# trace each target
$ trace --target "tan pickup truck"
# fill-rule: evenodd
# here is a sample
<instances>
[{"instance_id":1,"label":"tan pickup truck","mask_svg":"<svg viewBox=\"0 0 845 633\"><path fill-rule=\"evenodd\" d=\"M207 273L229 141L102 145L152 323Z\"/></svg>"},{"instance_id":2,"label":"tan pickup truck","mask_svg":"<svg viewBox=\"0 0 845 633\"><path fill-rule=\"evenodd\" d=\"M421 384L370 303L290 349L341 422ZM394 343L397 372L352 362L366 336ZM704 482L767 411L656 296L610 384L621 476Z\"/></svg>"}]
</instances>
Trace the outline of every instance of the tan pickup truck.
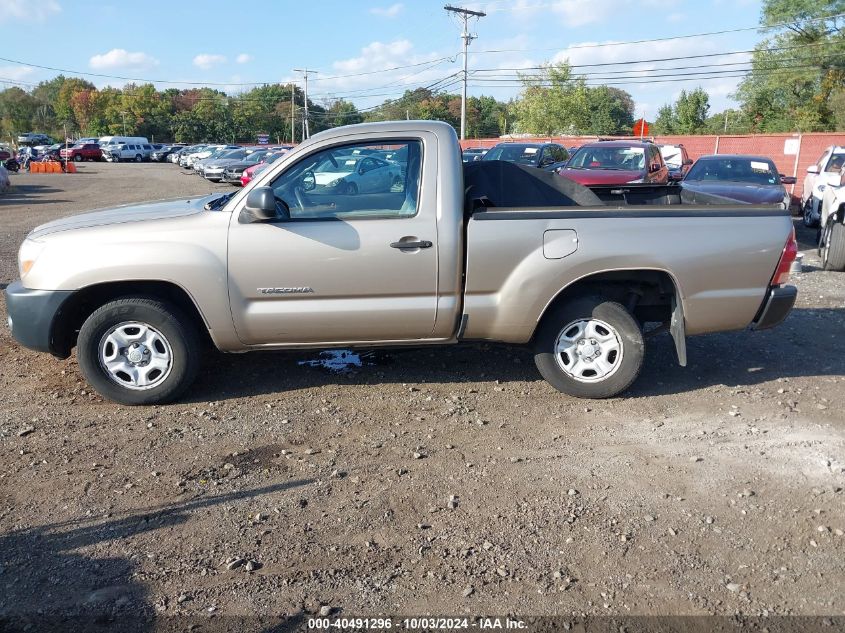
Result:
<instances>
[{"instance_id":1,"label":"tan pickup truck","mask_svg":"<svg viewBox=\"0 0 845 633\"><path fill-rule=\"evenodd\" d=\"M9 325L19 343L64 359L76 345L80 366L91 385L106 397L127 404L163 403L179 397L195 378L204 342L226 352L275 349L437 345L482 340L533 346L539 373L558 390L578 397L610 397L627 389L641 371L647 335L669 331L682 365L686 362L685 336L717 331L770 327L784 320L796 298L795 288L784 285L796 248L790 214L784 207L744 205L684 191L675 186L630 185L589 189L540 170L492 160L463 166L457 137L450 126L436 122L401 121L336 128L313 136L239 192L99 211L50 222L31 231L19 250L20 280L6 288Z\"/></svg>"}]
</instances>

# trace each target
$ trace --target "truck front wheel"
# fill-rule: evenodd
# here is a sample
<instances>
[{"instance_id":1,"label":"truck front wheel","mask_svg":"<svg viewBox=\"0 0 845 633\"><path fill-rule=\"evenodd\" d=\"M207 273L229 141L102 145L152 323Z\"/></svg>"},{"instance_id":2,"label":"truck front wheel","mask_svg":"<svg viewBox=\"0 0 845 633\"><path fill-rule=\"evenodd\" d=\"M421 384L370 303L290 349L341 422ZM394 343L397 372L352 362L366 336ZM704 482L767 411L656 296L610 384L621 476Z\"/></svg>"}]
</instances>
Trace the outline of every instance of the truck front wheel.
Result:
<instances>
[{"instance_id":1,"label":"truck front wheel","mask_svg":"<svg viewBox=\"0 0 845 633\"><path fill-rule=\"evenodd\" d=\"M635 318L621 304L602 297L579 297L554 309L543 318L535 338L535 363L543 378L561 392L580 398L608 398L625 391L637 378L643 362L645 347L641 329Z\"/></svg>"},{"instance_id":2,"label":"truck front wheel","mask_svg":"<svg viewBox=\"0 0 845 633\"><path fill-rule=\"evenodd\" d=\"M79 364L86 379L103 397L127 405L149 405L170 402L179 397L193 382L199 367L200 344L197 333L190 319L174 306L156 299L132 297L115 300L102 306L87 318L80 329L77 347Z\"/></svg>"}]
</instances>

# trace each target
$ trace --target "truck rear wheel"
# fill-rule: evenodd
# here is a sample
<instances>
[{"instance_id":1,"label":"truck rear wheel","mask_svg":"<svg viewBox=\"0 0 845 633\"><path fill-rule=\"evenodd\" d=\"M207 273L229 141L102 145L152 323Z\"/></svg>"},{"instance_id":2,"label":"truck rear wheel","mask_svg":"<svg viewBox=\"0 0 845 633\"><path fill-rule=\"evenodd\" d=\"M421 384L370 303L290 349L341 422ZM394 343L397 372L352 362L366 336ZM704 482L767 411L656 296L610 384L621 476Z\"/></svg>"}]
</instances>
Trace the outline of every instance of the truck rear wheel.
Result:
<instances>
[{"instance_id":1,"label":"truck rear wheel","mask_svg":"<svg viewBox=\"0 0 845 633\"><path fill-rule=\"evenodd\" d=\"M634 382L640 372L644 356L645 346L640 326L634 317L620 304L603 297L579 297L558 307L544 317L535 338L535 363L543 378L561 392L580 398L608 398L623 392Z\"/></svg>"},{"instance_id":2,"label":"truck rear wheel","mask_svg":"<svg viewBox=\"0 0 845 633\"><path fill-rule=\"evenodd\" d=\"M87 318L80 329L77 347L77 355L82 372L90 384L106 398L127 405L148 405L170 402L179 397L195 379L199 366L200 345L198 336L190 320L175 307L153 298L122 298L103 305Z\"/></svg>"},{"instance_id":3,"label":"truck rear wheel","mask_svg":"<svg viewBox=\"0 0 845 633\"><path fill-rule=\"evenodd\" d=\"M831 217L828 220L822 236L821 249L821 254L823 269L827 271L845 271L845 225Z\"/></svg>"}]
</instances>

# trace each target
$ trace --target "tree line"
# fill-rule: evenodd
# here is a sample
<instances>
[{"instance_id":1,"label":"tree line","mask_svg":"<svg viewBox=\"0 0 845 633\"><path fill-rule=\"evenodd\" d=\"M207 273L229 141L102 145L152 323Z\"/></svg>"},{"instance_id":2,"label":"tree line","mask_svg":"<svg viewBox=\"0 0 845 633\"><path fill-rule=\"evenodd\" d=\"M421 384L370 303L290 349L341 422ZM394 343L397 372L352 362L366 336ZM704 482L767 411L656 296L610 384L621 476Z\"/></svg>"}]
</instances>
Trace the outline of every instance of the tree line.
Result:
<instances>
[{"instance_id":1,"label":"tree line","mask_svg":"<svg viewBox=\"0 0 845 633\"><path fill-rule=\"evenodd\" d=\"M212 88L158 89L152 83L99 89L85 79L60 75L27 91L16 86L0 91L0 138L4 140L26 131L48 132L55 138L125 134L167 141L249 141L259 134L268 134L274 143L301 141L305 96L295 84L267 84L233 96ZM677 99L660 107L651 125L651 134L694 134L833 131L845 131L845 19L845 0L764 0L760 24L770 34L755 47L749 69L734 95L739 107L711 114L709 95L702 87L681 91ZM517 97L506 102L487 96L467 98L467 137L488 138L506 134L559 135L630 135L635 116L632 95L616 87L588 85L585 77L576 74L567 62L545 65L532 73L519 76L523 88ZM358 122L403 119L437 119L460 127L460 96L419 87L364 111L343 98L319 103L308 99L309 127L311 132Z\"/></svg>"}]
</instances>

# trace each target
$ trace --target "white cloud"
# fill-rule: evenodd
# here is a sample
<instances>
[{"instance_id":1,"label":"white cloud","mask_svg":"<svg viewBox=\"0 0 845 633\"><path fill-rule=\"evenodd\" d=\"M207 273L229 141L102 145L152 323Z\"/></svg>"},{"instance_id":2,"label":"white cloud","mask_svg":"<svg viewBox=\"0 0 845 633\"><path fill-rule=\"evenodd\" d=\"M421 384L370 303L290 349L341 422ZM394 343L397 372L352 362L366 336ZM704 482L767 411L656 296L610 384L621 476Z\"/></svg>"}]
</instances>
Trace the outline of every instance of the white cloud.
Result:
<instances>
[{"instance_id":1,"label":"white cloud","mask_svg":"<svg viewBox=\"0 0 845 633\"><path fill-rule=\"evenodd\" d=\"M29 21L42 21L53 15L61 12L61 5L55 0L45 0L41 2L34 2L30 0L3 0L3 5L0 11L0 22L13 19L17 19Z\"/></svg>"},{"instance_id":2,"label":"white cloud","mask_svg":"<svg viewBox=\"0 0 845 633\"><path fill-rule=\"evenodd\" d=\"M105 53L92 56L89 61L89 66L94 69L100 70L119 69L130 69L139 70L148 69L158 65L158 60L143 52L129 52L124 49L115 48Z\"/></svg>"},{"instance_id":3,"label":"white cloud","mask_svg":"<svg viewBox=\"0 0 845 633\"><path fill-rule=\"evenodd\" d=\"M375 7L370 9L370 13L382 17L393 18L397 17L404 7L402 3L396 3L388 7Z\"/></svg>"},{"instance_id":4,"label":"white cloud","mask_svg":"<svg viewBox=\"0 0 845 633\"><path fill-rule=\"evenodd\" d=\"M0 84L2 84L4 79L12 82L25 80L28 77L36 70L32 67L15 65L16 66L0 66Z\"/></svg>"},{"instance_id":5,"label":"white cloud","mask_svg":"<svg viewBox=\"0 0 845 633\"><path fill-rule=\"evenodd\" d=\"M671 23L679 23L687 19L686 14L680 12L676 12L670 14L666 16L666 20Z\"/></svg>"},{"instance_id":6,"label":"white cloud","mask_svg":"<svg viewBox=\"0 0 845 633\"><path fill-rule=\"evenodd\" d=\"M331 70L314 75L309 79L309 97L319 102L326 102L339 98L343 98L354 101L361 109L381 103L386 99L400 96L404 90L429 85L457 72L453 62L442 60L444 52L417 53L409 40L400 39L392 42L373 42L361 49L360 55L336 61L331 66ZM293 75L282 80L293 80L301 85L302 77Z\"/></svg>"},{"instance_id":7,"label":"white cloud","mask_svg":"<svg viewBox=\"0 0 845 633\"><path fill-rule=\"evenodd\" d=\"M225 56L217 54L210 54L205 53L196 55L193 59L193 64L198 67L204 70L208 70L217 65L224 64L227 60Z\"/></svg>"},{"instance_id":8,"label":"white cloud","mask_svg":"<svg viewBox=\"0 0 845 633\"><path fill-rule=\"evenodd\" d=\"M242 53L237 56L236 61L239 64L244 64L248 63L254 59L252 55L246 53Z\"/></svg>"}]
</instances>

